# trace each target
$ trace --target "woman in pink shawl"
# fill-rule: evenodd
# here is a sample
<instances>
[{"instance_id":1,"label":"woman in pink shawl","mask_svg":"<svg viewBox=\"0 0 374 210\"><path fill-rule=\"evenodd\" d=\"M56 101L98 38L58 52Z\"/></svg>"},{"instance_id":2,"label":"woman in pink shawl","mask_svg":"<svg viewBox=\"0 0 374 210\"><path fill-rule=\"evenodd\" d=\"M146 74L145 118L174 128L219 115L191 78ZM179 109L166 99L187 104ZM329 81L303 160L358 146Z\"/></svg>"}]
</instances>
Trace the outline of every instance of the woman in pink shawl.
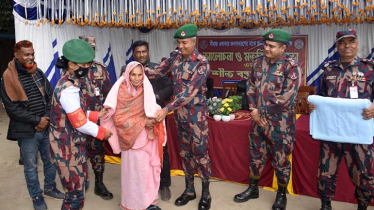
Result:
<instances>
[{"instance_id":1,"label":"woman in pink shawl","mask_svg":"<svg viewBox=\"0 0 374 210\"><path fill-rule=\"evenodd\" d=\"M158 202L158 192L160 181L160 176L162 161L162 145L166 140L165 135L164 122L157 123L153 115L160 107L157 105L155 96L151 85L144 73L144 68L139 62L132 62L127 65L124 75L119 78L110 91L104 104L105 107L109 108L108 114L101 121L102 126L106 127L112 131L113 135L109 140L114 153L121 153L121 186L122 190L121 201L121 208L125 210L160 210L160 208L154 205Z\"/></svg>"}]
</instances>

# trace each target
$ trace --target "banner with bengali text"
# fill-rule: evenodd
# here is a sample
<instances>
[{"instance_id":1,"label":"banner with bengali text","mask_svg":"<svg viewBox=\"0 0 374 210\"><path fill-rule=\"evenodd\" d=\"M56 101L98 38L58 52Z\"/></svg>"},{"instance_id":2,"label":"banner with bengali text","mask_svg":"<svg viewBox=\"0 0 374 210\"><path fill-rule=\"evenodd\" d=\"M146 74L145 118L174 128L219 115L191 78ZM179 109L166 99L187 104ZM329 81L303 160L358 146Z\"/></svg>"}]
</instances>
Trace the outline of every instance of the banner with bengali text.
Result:
<instances>
[{"instance_id":1,"label":"banner with bengali text","mask_svg":"<svg viewBox=\"0 0 374 210\"><path fill-rule=\"evenodd\" d=\"M214 79L214 88L222 87L222 81L236 81L248 79L249 73L249 69L253 64L255 59L263 54L264 39L258 35L256 36L197 36L197 43L198 51L204 55L209 61L211 69L210 75L209 77ZM292 56L296 60L297 60L303 72L302 86L306 84L306 71L307 61L308 39L308 35L293 35L286 50L286 53Z\"/></svg>"}]
</instances>

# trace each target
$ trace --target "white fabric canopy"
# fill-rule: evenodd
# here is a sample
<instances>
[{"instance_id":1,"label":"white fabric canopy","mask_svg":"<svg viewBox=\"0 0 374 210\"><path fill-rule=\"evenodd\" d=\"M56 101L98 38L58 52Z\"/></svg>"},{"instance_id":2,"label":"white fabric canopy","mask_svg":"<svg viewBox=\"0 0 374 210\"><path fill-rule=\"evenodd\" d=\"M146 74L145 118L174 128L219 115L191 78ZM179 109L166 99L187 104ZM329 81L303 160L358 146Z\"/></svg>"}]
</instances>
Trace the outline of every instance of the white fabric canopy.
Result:
<instances>
[{"instance_id":1,"label":"white fabric canopy","mask_svg":"<svg viewBox=\"0 0 374 210\"><path fill-rule=\"evenodd\" d=\"M14 13L15 19L15 23L16 41L27 39L33 42L38 65L44 72L50 66L54 53L58 51L60 56L62 55L62 47L65 42L84 34L94 35L96 38L97 50L95 60L102 62L108 51L109 44L111 46L117 77L120 72L121 68L125 63L126 59L126 51L130 48L132 41L143 40L149 42L150 48L150 57L152 62L160 62L161 58L169 56L169 53L176 48L176 42L173 38L176 29L162 30L153 30L148 33L142 33L137 29L119 28L81 27L73 25L52 26L48 23L37 27L31 23L25 25L25 20L18 16L18 14ZM357 31L359 42L359 50L358 55L361 57L366 57L374 46L374 25L365 23L364 24L348 26L338 26L334 25L330 26L323 25L307 26L300 26L281 28L295 34L304 34L308 35L308 45L309 47L307 57L307 75L314 71L328 55L328 49L333 45L337 31L351 28ZM236 28L226 30L202 29L198 31L198 36L215 35L213 36L228 35L260 35L271 29L259 29L245 30ZM52 43L57 38L57 45L54 50Z\"/></svg>"}]
</instances>

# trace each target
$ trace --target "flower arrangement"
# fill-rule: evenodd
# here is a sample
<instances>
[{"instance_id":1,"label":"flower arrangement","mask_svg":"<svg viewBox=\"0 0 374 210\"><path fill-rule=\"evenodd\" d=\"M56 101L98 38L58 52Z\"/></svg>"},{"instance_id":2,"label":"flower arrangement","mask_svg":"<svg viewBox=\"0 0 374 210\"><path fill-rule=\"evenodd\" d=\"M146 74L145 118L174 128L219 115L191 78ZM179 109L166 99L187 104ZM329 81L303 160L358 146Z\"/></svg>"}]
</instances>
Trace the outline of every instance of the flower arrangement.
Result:
<instances>
[{"instance_id":1,"label":"flower arrangement","mask_svg":"<svg viewBox=\"0 0 374 210\"><path fill-rule=\"evenodd\" d=\"M39 18L40 23L35 24L37 27L48 22L53 25L61 26L66 20L66 24L70 24L79 26L127 28L168 29L177 28L185 24L192 23L196 24L200 28L213 28L217 29L238 27L251 28L269 28L287 26L333 24L340 25L348 25L361 24L365 22L372 23L374 20L372 13L374 6L371 0L351 1L347 1L331 0L288 1L286 0L232 1L225 0L219 4L215 4L211 3L207 6L206 1L194 1L183 8L180 6L175 6L176 0L172 6L170 2L167 6L160 6L160 1L146 1L145 7L143 4L135 4L134 1L124 0L125 5L130 4L130 9L121 7L121 1L115 1L104 7L102 0L97 3L87 3L84 9L75 10L76 5L81 5L92 1L75 0L71 0L67 8L63 7L58 9L51 10L52 14L41 12L39 6L37 13L42 14ZM87 4L99 4L94 7L103 8L95 12L90 10ZM27 21L26 19L25 24L33 24L37 21ZM63 13L66 14L66 18L58 15ZM47 16L57 17L53 19L47 19Z\"/></svg>"},{"instance_id":2,"label":"flower arrangement","mask_svg":"<svg viewBox=\"0 0 374 210\"><path fill-rule=\"evenodd\" d=\"M232 112L235 112L241 109L242 107L241 101L242 97L243 96L239 96L236 95L228 97L228 99L231 99L231 102L229 102L229 106L232 108Z\"/></svg>"},{"instance_id":3,"label":"flower arrangement","mask_svg":"<svg viewBox=\"0 0 374 210\"><path fill-rule=\"evenodd\" d=\"M217 115L221 114L221 111L220 111L222 104L221 105L222 100L221 98L213 97L214 98L210 98L207 100L208 110L209 114L212 115Z\"/></svg>"},{"instance_id":4,"label":"flower arrangement","mask_svg":"<svg viewBox=\"0 0 374 210\"><path fill-rule=\"evenodd\" d=\"M229 99L227 98L223 100L222 101L222 108L221 106L220 110L223 116L224 115L226 116L231 115L229 114L233 111L231 107L230 108L230 103L234 102L233 101L233 99Z\"/></svg>"}]
</instances>

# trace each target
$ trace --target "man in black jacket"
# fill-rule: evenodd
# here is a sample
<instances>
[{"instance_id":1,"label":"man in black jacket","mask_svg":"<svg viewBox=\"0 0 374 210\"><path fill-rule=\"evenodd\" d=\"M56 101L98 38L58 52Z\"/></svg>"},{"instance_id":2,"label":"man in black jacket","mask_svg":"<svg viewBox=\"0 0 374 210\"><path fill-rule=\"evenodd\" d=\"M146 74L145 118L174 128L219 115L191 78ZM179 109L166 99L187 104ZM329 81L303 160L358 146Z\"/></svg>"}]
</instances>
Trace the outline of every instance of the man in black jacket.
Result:
<instances>
[{"instance_id":1,"label":"man in black jacket","mask_svg":"<svg viewBox=\"0 0 374 210\"><path fill-rule=\"evenodd\" d=\"M166 106L165 102L168 101L173 94L172 81L167 77L163 77L155 79L149 79L155 93L156 97L156 101L162 108ZM163 167L161 173L160 189L161 193L161 198L164 202L170 200L171 196L171 192L169 188L171 184L170 168L169 153L168 155L167 143L163 149ZM132 44L132 49L134 60L147 67L153 67L159 64L150 62L149 53L149 49L147 41L138 40ZM127 66L123 66L121 71L124 72Z\"/></svg>"},{"instance_id":2,"label":"man in black jacket","mask_svg":"<svg viewBox=\"0 0 374 210\"><path fill-rule=\"evenodd\" d=\"M37 162L37 154L39 150L43 165L44 173L45 177L44 182L44 195L50 196L56 199L64 199L64 194L57 190L55 181L56 171L50 160L49 122L49 118L51 107L51 98L53 91L47 78L34 61L34 51L32 43L26 40L15 43L14 52L15 58L9 62L8 67L5 71L1 83L1 96L7 113L10 119L7 137L10 140L17 140L20 146L21 151L24 163L24 172L28 190L33 202L34 210L45 210L47 207L43 197L43 190L41 190L38 177Z\"/></svg>"}]
</instances>

